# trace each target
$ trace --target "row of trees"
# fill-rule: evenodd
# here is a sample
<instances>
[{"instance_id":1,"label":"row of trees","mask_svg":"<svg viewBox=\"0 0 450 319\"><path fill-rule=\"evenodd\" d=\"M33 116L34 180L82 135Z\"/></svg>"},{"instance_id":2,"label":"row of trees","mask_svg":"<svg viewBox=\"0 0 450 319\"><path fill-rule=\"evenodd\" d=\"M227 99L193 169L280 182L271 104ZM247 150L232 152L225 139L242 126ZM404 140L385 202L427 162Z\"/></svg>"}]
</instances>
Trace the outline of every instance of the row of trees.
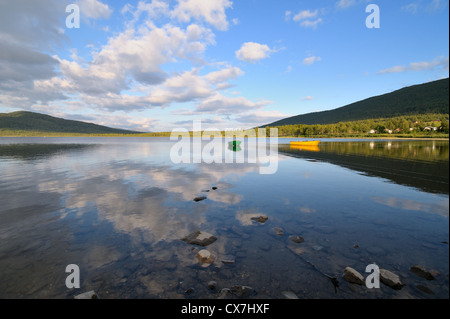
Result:
<instances>
[{"instance_id":1,"label":"row of trees","mask_svg":"<svg viewBox=\"0 0 450 319\"><path fill-rule=\"evenodd\" d=\"M334 136L357 135L366 135L372 133L384 134L390 132L398 134L429 134L427 127L436 127L436 131L430 130L435 133L437 132L445 134L449 134L449 114L427 114L425 115L405 116L383 119L373 119L347 122L343 122L332 124L302 125L304 124L281 126L277 127L279 136Z\"/></svg>"}]
</instances>

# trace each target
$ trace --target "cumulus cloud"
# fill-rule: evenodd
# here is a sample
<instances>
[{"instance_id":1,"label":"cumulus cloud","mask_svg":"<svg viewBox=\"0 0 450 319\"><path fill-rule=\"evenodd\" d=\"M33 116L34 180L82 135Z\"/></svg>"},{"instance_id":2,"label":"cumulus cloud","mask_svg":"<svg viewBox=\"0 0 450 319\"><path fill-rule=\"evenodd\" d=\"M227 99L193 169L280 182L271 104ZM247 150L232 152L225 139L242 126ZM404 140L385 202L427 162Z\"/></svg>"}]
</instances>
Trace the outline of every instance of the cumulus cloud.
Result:
<instances>
[{"instance_id":1,"label":"cumulus cloud","mask_svg":"<svg viewBox=\"0 0 450 319\"><path fill-rule=\"evenodd\" d=\"M80 12L83 17L85 17L95 19L107 19L111 16L112 10L108 5L101 2L97 0L80 0L78 3L80 8Z\"/></svg>"},{"instance_id":2,"label":"cumulus cloud","mask_svg":"<svg viewBox=\"0 0 450 319\"><path fill-rule=\"evenodd\" d=\"M236 51L236 58L240 60L252 63L254 63L258 61L263 59L268 58L273 51L266 45L253 42L246 42L248 43L244 43L238 51Z\"/></svg>"},{"instance_id":3,"label":"cumulus cloud","mask_svg":"<svg viewBox=\"0 0 450 319\"><path fill-rule=\"evenodd\" d=\"M439 57L431 61L425 62L414 62L407 65L401 65L379 71L377 74L381 74L398 73L410 71L420 71L440 69L447 71L449 70L449 57Z\"/></svg>"},{"instance_id":4,"label":"cumulus cloud","mask_svg":"<svg viewBox=\"0 0 450 319\"><path fill-rule=\"evenodd\" d=\"M240 113L242 113L262 108L262 107L272 103L272 102L263 100L263 101L254 102L243 97L228 97L217 92L214 95L200 102L197 106L195 110L196 113L204 113L226 115L231 116Z\"/></svg>"},{"instance_id":5,"label":"cumulus cloud","mask_svg":"<svg viewBox=\"0 0 450 319\"><path fill-rule=\"evenodd\" d=\"M192 20L203 21L215 27L216 29L224 31L229 28L229 23L226 14L226 10L232 7L232 2L228 0L210 0L206 1L202 0L179 0L179 4L176 6L171 15L180 21L185 22L189 22Z\"/></svg>"},{"instance_id":6,"label":"cumulus cloud","mask_svg":"<svg viewBox=\"0 0 450 319\"><path fill-rule=\"evenodd\" d=\"M0 0L0 39L2 46L0 53L0 103L5 108L27 109L72 119L86 120L109 126L145 131L154 130L155 126L170 127L172 123L160 124L156 118L144 119L135 113L155 108L163 108L179 103L186 103L188 109L180 112L180 116L201 116L207 119L212 116L215 123L222 123L216 119L224 119L259 110L272 102L264 100L253 101L235 93L227 97L225 90L233 86L231 81L245 74L240 68L218 61L211 63L205 60L205 52L208 47L215 45L215 30L228 30L230 23L225 12L233 7L230 0L181 0L174 2L160 0L140 1L133 5L128 4L118 9L125 20L121 30L117 30L101 44L87 46L88 53L68 48L67 56L62 48L71 42L65 31L66 5L77 2L85 19L109 19L113 12L112 7L105 0L50 0L32 1L24 0L10 1ZM268 57L275 51L263 44L249 42L243 45L236 55L242 60L253 63ZM90 23L83 28L91 28Z\"/></svg>"}]
</instances>

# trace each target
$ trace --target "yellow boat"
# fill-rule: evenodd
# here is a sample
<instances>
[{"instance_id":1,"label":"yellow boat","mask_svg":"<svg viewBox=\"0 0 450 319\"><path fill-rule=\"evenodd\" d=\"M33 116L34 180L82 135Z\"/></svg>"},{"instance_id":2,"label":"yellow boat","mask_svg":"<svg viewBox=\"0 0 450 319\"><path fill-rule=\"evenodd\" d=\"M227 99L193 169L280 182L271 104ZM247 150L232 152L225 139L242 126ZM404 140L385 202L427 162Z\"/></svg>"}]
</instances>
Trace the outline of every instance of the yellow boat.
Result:
<instances>
[{"instance_id":1,"label":"yellow boat","mask_svg":"<svg viewBox=\"0 0 450 319\"><path fill-rule=\"evenodd\" d=\"M299 141L295 142L293 141L289 143L291 144L289 145L293 146L297 146L306 147L318 146L320 142L321 141Z\"/></svg>"}]
</instances>

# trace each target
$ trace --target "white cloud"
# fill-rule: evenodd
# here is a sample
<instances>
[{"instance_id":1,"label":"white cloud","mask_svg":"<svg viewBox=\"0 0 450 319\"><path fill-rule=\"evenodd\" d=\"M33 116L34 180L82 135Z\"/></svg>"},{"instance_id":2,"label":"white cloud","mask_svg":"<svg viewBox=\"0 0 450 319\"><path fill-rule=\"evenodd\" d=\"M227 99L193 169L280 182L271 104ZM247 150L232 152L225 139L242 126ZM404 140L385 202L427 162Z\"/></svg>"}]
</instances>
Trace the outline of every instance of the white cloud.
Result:
<instances>
[{"instance_id":1,"label":"white cloud","mask_svg":"<svg viewBox=\"0 0 450 319\"><path fill-rule=\"evenodd\" d=\"M303 64L306 65L310 65L314 64L314 63L322 60L321 57L317 56L312 56L307 58L306 57L303 61Z\"/></svg>"},{"instance_id":2,"label":"white cloud","mask_svg":"<svg viewBox=\"0 0 450 319\"><path fill-rule=\"evenodd\" d=\"M319 17L319 9L318 11L317 9L313 11L309 10L303 10L294 15L293 16L292 20L296 22L299 22L302 27L311 28L317 28L318 25L323 22L323 19ZM286 11L285 14L285 20L289 22L291 15L292 17L292 12L290 11Z\"/></svg>"},{"instance_id":3,"label":"white cloud","mask_svg":"<svg viewBox=\"0 0 450 319\"><path fill-rule=\"evenodd\" d=\"M355 0L341 0L337 2L336 5L339 8L347 8L357 4L357 1Z\"/></svg>"},{"instance_id":4,"label":"white cloud","mask_svg":"<svg viewBox=\"0 0 450 319\"><path fill-rule=\"evenodd\" d=\"M249 100L244 97L228 97L216 92L214 95L200 102L197 106L193 114L198 113L204 113L226 115L230 116L241 113L247 112L253 110L259 109L271 103L270 101L264 101L254 102Z\"/></svg>"},{"instance_id":5,"label":"white cloud","mask_svg":"<svg viewBox=\"0 0 450 319\"><path fill-rule=\"evenodd\" d=\"M254 63L258 61L263 59L268 58L273 51L266 45L253 42L246 42L248 43L244 43L238 51L236 51L236 58L240 60L252 63Z\"/></svg>"},{"instance_id":6,"label":"white cloud","mask_svg":"<svg viewBox=\"0 0 450 319\"><path fill-rule=\"evenodd\" d=\"M316 18L318 14L318 10L313 11L307 10L303 10L305 11L301 11L293 17L293 20L296 21L300 21L306 19Z\"/></svg>"},{"instance_id":7,"label":"white cloud","mask_svg":"<svg viewBox=\"0 0 450 319\"><path fill-rule=\"evenodd\" d=\"M401 11L402 10L409 13L416 14L418 10L419 6L417 3L411 3L407 5L401 7Z\"/></svg>"},{"instance_id":8,"label":"white cloud","mask_svg":"<svg viewBox=\"0 0 450 319\"><path fill-rule=\"evenodd\" d=\"M229 23L227 19L226 12L227 9L232 8L232 2L228 0L178 0L179 3L172 12L172 16L182 22L189 22L193 19L203 21L215 27L216 29L224 31L229 28Z\"/></svg>"},{"instance_id":9,"label":"white cloud","mask_svg":"<svg viewBox=\"0 0 450 319\"><path fill-rule=\"evenodd\" d=\"M39 3L20 1L9 2L7 10L0 7L0 38L2 45L0 52L0 102L2 107L34 110L70 118L86 119L104 125L144 131L155 130L155 126L170 127L171 123L160 123L157 119L141 117L133 112L166 107L178 103L187 103L186 109L179 116L212 116L211 124L221 123L218 119L228 123L228 119L259 110L272 102L264 100L251 101L237 92L225 94L224 90L234 86L229 82L245 74L241 69L220 61L206 62L204 54L207 48L215 44L214 29L225 30L229 27L226 11L233 4L228 0L181 0L175 3L160 0L140 1L134 5L125 5L121 11L125 19L122 31L114 30L103 45L86 47L90 54L78 55L84 50L69 50L70 55L66 56L47 52L60 52L53 49L68 39L60 27L64 22L65 6L71 0L43 0ZM89 19L111 18L112 10L105 0L79 0L81 12ZM243 61L255 62L268 57L275 51L264 44L247 42L235 55ZM33 28L37 20L41 28ZM25 13L30 19L20 19ZM127 112L126 116L117 113ZM236 24L238 20L231 21Z\"/></svg>"},{"instance_id":10,"label":"white cloud","mask_svg":"<svg viewBox=\"0 0 450 319\"><path fill-rule=\"evenodd\" d=\"M402 66L395 66L391 68L382 70L376 74L381 74L398 73L410 71L421 71L438 69L442 69L448 72L449 68L449 57L439 57L431 61L425 62L414 62L408 65Z\"/></svg>"},{"instance_id":11,"label":"white cloud","mask_svg":"<svg viewBox=\"0 0 450 319\"><path fill-rule=\"evenodd\" d=\"M309 28L317 28L318 25L323 22L323 19L321 18L319 18L315 20L305 20L300 23L301 26Z\"/></svg>"},{"instance_id":12,"label":"white cloud","mask_svg":"<svg viewBox=\"0 0 450 319\"><path fill-rule=\"evenodd\" d=\"M111 16L112 10L108 5L101 2L97 0L80 0L79 2L80 10L80 14L84 17L95 19L107 19Z\"/></svg>"},{"instance_id":13,"label":"white cloud","mask_svg":"<svg viewBox=\"0 0 450 319\"><path fill-rule=\"evenodd\" d=\"M282 113L276 110L275 111L259 110L258 111L245 114L239 116L236 120L241 123L245 123L247 127L254 127L275 122L276 121L293 116L291 115Z\"/></svg>"},{"instance_id":14,"label":"white cloud","mask_svg":"<svg viewBox=\"0 0 450 319\"><path fill-rule=\"evenodd\" d=\"M301 99L303 101L310 101L315 99L315 98L311 96L307 96Z\"/></svg>"}]
</instances>

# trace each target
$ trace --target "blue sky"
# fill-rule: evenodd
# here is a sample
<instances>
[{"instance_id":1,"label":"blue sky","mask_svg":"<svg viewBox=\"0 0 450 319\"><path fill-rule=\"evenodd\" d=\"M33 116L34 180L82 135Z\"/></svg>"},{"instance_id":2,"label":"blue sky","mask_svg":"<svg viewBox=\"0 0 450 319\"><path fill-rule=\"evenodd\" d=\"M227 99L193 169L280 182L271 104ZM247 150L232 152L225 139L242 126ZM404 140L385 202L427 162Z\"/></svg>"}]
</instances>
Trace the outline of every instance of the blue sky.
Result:
<instances>
[{"instance_id":1,"label":"blue sky","mask_svg":"<svg viewBox=\"0 0 450 319\"><path fill-rule=\"evenodd\" d=\"M192 128L192 120L202 119L204 128L228 129L247 128L295 115L332 109L376 95L387 93L408 86L449 77L449 13L448 0L399 0L395 1L337 0L296 1L290 0L154 0L150 1L64 0L0 0L0 112L27 110L115 127L146 131L169 131L176 128ZM68 4L77 4L80 9L80 28L69 29L66 24ZM371 13L365 10L370 3L379 7L380 28L367 28L366 19Z\"/></svg>"}]
</instances>

